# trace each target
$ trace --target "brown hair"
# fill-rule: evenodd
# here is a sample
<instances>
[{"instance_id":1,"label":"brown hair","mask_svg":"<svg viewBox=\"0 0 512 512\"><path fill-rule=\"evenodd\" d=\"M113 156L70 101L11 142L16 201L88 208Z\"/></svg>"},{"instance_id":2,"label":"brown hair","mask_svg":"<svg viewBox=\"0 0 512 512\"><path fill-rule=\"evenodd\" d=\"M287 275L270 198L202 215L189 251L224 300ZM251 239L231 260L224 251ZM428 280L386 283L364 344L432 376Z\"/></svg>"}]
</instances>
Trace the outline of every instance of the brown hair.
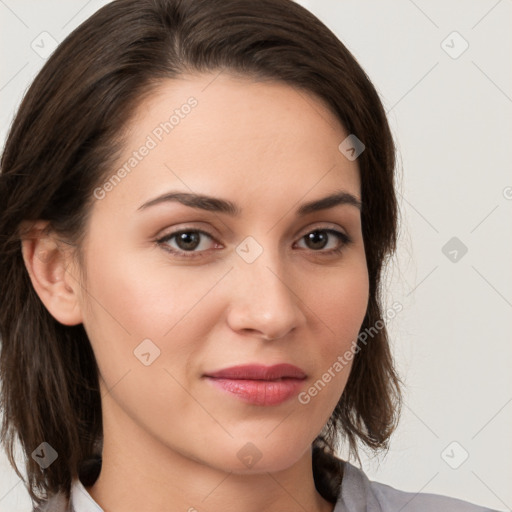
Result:
<instances>
[{"instance_id":1,"label":"brown hair","mask_svg":"<svg viewBox=\"0 0 512 512\"><path fill-rule=\"evenodd\" d=\"M66 38L47 61L26 94L11 127L1 162L0 189L0 333L2 338L0 372L2 386L1 405L3 412L2 435L10 462L21 477L14 460L15 443L19 440L26 456L27 485L32 499L40 503L43 497L63 490L68 496L72 479L78 475L81 465L96 453L103 434L97 364L83 325L65 327L48 313L32 286L20 249L21 221L43 219L49 221L49 228L78 249L85 231L92 192L108 176L122 146L121 135L137 105L161 82L187 72L227 71L259 79L277 80L294 86L323 100L350 134L356 135L367 147L358 158L363 206L361 215L370 286L369 304L361 330L371 329L382 318L380 291L382 266L395 249L397 233L397 204L394 187L395 146L377 91L353 56L332 32L310 12L289 0L115 0L97 11ZM385 326L355 355L348 383L327 426L314 443L314 474L318 490L333 502L336 498L332 481L339 482L338 466L325 463L325 455L333 451L340 432L356 456L358 439L374 450L385 448L397 421L400 402L399 382L393 366ZM60 454L54 463L42 472L30 453L45 440Z\"/></svg>"}]
</instances>

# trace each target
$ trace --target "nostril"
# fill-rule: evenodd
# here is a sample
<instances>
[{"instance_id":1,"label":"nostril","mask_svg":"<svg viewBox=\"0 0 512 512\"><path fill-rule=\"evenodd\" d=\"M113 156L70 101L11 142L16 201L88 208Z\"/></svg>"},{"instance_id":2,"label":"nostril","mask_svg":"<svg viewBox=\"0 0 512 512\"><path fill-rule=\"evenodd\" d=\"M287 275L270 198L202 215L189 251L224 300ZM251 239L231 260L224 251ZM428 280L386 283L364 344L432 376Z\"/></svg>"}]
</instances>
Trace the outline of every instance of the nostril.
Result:
<instances>
[{"instance_id":1,"label":"nostril","mask_svg":"<svg viewBox=\"0 0 512 512\"><path fill-rule=\"evenodd\" d=\"M283 337L285 335L275 336L271 337L266 335L263 335L262 338L266 341L274 341L279 339Z\"/></svg>"}]
</instances>

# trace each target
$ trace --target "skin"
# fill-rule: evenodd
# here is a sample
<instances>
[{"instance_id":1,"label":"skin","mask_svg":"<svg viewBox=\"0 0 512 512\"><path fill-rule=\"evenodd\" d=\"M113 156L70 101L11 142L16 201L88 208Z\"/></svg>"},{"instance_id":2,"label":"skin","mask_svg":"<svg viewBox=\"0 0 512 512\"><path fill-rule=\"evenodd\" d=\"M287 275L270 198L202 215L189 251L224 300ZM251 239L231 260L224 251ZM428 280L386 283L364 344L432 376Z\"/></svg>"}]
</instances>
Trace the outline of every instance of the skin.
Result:
<instances>
[{"instance_id":1,"label":"skin","mask_svg":"<svg viewBox=\"0 0 512 512\"><path fill-rule=\"evenodd\" d=\"M138 107L127 134L120 167L172 111L194 95L199 104L116 186L93 204L83 248L86 276L82 275L70 249L53 236L38 231L45 223L35 223L31 237L23 241L23 255L36 291L52 315L64 325L84 324L99 365L104 427L103 467L97 482L87 490L105 511L303 511L332 511L334 507L315 490L311 465L311 444L329 418L344 389L350 370L350 362L307 404L301 404L295 396L279 405L263 406L246 403L210 385L204 373L236 365L254 363L269 365L285 362L296 365L308 375L300 391L308 390L353 343L362 324L368 301L368 279L359 208L347 203L300 217L294 213L300 204L343 190L361 200L358 162L348 160L337 148L348 134L321 100L283 83L254 81L224 73L189 76L165 82ZM138 210L143 203L171 190L207 194L235 202L243 210L238 218L169 202ZM206 230L212 238L203 235L195 252L203 257L189 258L172 254L166 248L186 250L175 238L159 245L155 240L183 228ZM349 235L351 243L345 245L334 235L327 235L325 248L307 242L304 235L327 227ZM151 339L161 354L147 367L133 353L144 339ZM235 249L249 235L264 251L250 264ZM237 454L249 442L249 453L261 457L251 468ZM343 247L339 254L326 254L336 247Z\"/></svg>"}]
</instances>

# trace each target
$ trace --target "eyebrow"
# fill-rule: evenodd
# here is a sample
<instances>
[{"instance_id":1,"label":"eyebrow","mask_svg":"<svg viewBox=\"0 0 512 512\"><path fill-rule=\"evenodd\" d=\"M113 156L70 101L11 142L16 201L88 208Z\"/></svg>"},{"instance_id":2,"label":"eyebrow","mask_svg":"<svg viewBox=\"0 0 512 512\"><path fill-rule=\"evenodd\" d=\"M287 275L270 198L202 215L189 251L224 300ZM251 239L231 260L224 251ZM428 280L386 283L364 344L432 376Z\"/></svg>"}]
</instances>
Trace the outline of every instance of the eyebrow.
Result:
<instances>
[{"instance_id":1,"label":"eyebrow","mask_svg":"<svg viewBox=\"0 0 512 512\"><path fill-rule=\"evenodd\" d=\"M171 191L148 201L141 205L138 210L144 210L148 208L162 203L173 202L178 202L186 206L199 209L226 214L232 216L237 216L241 214L242 210L237 204L225 199L194 193ZM296 211L296 216L304 216L311 213L331 208L340 205L350 205L362 210L362 202L352 194L342 190L321 198L302 204Z\"/></svg>"}]
</instances>

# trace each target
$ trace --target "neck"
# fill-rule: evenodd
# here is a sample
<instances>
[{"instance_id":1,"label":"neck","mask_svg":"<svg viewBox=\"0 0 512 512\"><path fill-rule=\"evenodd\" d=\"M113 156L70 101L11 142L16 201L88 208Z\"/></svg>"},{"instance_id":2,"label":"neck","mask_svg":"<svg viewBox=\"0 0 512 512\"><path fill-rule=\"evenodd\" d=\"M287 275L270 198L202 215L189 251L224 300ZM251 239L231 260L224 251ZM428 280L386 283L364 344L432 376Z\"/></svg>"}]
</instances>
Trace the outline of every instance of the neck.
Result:
<instances>
[{"instance_id":1,"label":"neck","mask_svg":"<svg viewBox=\"0 0 512 512\"><path fill-rule=\"evenodd\" d=\"M101 471L95 483L87 489L95 501L106 511L113 512L122 510L126 512L145 510L164 512L184 511L199 512L206 510L210 512L275 512L284 510L291 511L332 512L334 506L320 495L314 485L311 450L307 450L299 460L289 468L280 471L245 474L238 474L221 470L192 459L164 445L133 422L119 421L111 409L108 413L104 410L103 425L104 434Z\"/></svg>"}]
</instances>

